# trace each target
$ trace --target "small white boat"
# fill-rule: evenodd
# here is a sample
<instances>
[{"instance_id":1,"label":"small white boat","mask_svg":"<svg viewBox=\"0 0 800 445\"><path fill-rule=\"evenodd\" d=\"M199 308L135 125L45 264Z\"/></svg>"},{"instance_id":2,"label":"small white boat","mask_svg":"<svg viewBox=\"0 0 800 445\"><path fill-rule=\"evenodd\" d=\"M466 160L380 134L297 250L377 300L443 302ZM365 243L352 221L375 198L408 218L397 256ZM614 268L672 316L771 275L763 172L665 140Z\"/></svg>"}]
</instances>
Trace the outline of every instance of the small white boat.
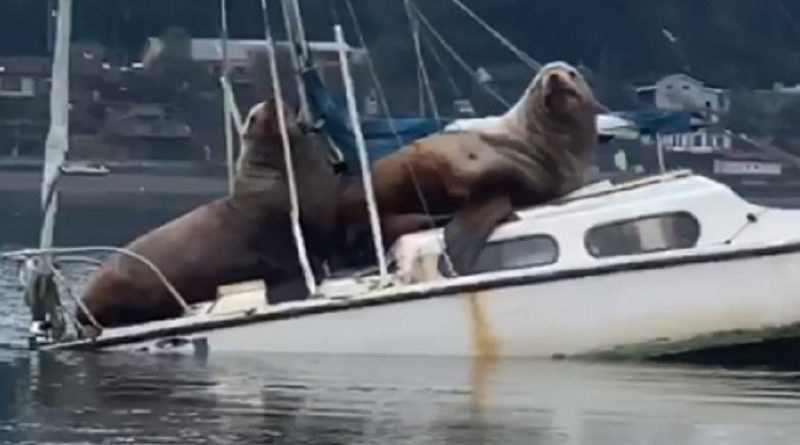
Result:
<instances>
[{"instance_id":1,"label":"small white boat","mask_svg":"<svg viewBox=\"0 0 800 445\"><path fill-rule=\"evenodd\" d=\"M410 234L397 241L387 261L378 248L378 272L324 280L308 300L269 305L269 291L259 281L220 288L218 300L188 308L182 318L101 330L92 339L63 336L67 324L53 284L65 284L51 257L78 252L74 249L51 249L56 206L58 172L67 151L67 62L71 0L60 0L57 54L54 64L53 113L42 191L45 218L39 250L0 254L23 261L43 255L28 278L27 297L31 306L31 347L42 350L105 350L225 352L454 356L489 358L526 357L601 357L644 358L670 356L712 349L800 339L800 211L774 209L748 203L723 184L684 171L620 182L605 181L589 185L559 201L518 212L519 219L496 228L479 258L476 274L448 278L442 272L444 245L441 229ZM336 27L351 124L356 136L364 184L372 184L358 119L341 28ZM376 206L367 193L375 246L380 246ZM275 96L280 97L275 57L269 57ZM300 224L294 221L300 259L304 256ZM265 41L274 55L264 1Z\"/></svg>"},{"instance_id":2,"label":"small white boat","mask_svg":"<svg viewBox=\"0 0 800 445\"><path fill-rule=\"evenodd\" d=\"M72 162L70 163L66 163L62 165L61 170L62 174L72 176L104 176L110 173L110 170L104 165L85 162Z\"/></svg>"},{"instance_id":3,"label":"small white boat","mask_svg":"<svg viewBox=\"0 0 800 445\"><path fill-rule=\"evenodd\" d=\"M399 240L392 252L392 282L382 289L377 275L325 280L316 299L268 306L261 283L244 283L221 290L218 301L194 307L192 313L178 319L104 330L98 338L39 345L41 349L93 349L157 351L182 346L200 346L207 352L287 353L505 357L649 357L787 338L800 334L800 234L786 237L800 227L800 211L772 209L750 204L720 183L683 171L614 184L609 181L593 184L558 202L519 212L520 219L497 228L480 259L481 273L449 279L440 272L442 257L441 230L410 234Z\"/></svg>"}]
</instances>

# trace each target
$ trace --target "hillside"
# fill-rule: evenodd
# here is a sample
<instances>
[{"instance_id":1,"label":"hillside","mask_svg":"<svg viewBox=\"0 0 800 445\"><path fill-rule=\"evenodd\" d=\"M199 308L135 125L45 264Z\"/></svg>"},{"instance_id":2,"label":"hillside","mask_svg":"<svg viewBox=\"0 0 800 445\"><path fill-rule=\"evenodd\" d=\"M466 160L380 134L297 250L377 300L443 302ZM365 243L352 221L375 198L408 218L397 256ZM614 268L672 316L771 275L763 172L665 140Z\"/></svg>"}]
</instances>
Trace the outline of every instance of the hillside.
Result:
<instances>
[{"instance_id":1,"label":"hillside","mask_svg":"<svg viewBox=\"0 0 800 445\"><path fill-rule=\"evenodd\" d=\"M714 83L732 87L768 85L775 81L794 82L800 80L800 2L785 0L558 0L463 0L482 16L535 58L541 60L560 58L583 62L592 68L605 67L625 79L636 79L678 69L685 65L700 77ZM80 0L75 2L75 39L99 40L133 57L137 55L146 36L160 34L169 25L183 25L192 35L211 36L218 32L218 0ZM54 0L4 0L0 5L0 53L47 52L47 4ZM447 0L416 0L430 19L469 61L484 64L509 55ZM393 42L395 47L410 50L407 25L401 0L353 0L371 45ZM348 25L345 0L302 0L302 4L312 38L331 38L330 26L337 15ZM242 37L258 37L262 35L259 0L238 0L229 2L232 35ZM666 26L680 41L672 46L661 32Z\"/></svg>"}]
</instances>

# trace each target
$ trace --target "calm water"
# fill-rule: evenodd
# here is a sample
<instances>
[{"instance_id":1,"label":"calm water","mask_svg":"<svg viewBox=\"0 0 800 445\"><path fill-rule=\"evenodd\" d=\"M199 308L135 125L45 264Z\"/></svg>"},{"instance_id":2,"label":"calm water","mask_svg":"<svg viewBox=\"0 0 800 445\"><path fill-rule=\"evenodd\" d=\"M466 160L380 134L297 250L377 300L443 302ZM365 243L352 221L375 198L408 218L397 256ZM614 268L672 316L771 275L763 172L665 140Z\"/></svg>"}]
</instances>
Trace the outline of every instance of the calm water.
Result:
<instances>
[{"instance_id":1,"label":"calm water","mask_svg":"<svg viewBox=\"0 0 800 445\"><path fill-rule=\"evenodd\" d=\"M119 354L36 354L21 349L25 333L24 307L14 286L15 270L0 268L0 440L0 444L246 444L257 443L304 444L690 444L800 444L800 373L526 361L510 361L477 368L470 360L367 357L212 356L206 360L190 356L150 356Z\"/></svg>"}]
</instances>

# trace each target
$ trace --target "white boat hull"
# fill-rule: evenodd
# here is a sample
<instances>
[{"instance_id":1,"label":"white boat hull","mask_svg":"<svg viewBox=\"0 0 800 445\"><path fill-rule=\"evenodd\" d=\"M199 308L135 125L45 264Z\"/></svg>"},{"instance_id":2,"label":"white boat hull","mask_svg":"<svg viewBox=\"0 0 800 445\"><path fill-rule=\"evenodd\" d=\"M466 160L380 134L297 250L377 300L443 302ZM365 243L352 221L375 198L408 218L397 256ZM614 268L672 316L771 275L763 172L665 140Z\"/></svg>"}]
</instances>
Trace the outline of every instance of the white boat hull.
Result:
<instances>
[{"instance_id":1,"label":"white boat hull","mask_svg":"<svg viewBox=\"0 0 800 445\"><path fill-rule=\"evenodd\" d=\"M388 302L375 299L368 304L353 301L337 305L337 309L325 309L323 305L309 313L288 314L258 321L217 325L214 329L186 329L185 338L204 338L210 352L343 354L439 356L470 356L496 358L523 357L567 357L601 355L622 351L623 355L642 356L751 341L770 335L786 335L800 319L800 251L769 252L740 258L715 260L707 257L701 261L630 270L604 270L585 276L564 276L513 285L506 284L475 292L439 290L428 295L420 294L403 301ZM131 335L111 336L93 347L112 349L140 349L152 346L155 339L131 342ZM161 334L158 339L170 338Z\"/></svg>"}]
</instances>

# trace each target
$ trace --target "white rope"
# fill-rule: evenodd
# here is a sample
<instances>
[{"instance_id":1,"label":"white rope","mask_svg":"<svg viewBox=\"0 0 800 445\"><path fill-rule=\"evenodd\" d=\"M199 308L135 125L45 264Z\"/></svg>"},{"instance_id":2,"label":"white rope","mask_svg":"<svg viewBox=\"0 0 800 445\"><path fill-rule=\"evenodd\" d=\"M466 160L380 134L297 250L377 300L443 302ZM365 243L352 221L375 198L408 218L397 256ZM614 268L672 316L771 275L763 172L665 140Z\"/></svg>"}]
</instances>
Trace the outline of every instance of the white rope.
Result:
<instances>
[{"instance_id":1,"label":"white rope","mask_svg":"<svg viewBox=\"0 0 800 445\"><path fill-rule=\"evenodd\" d=\"M300 226L299 201L289 137L288 135L284 112L284 105L277 64L275 47L269 23L269 14L266 0L261 0L265 36L270 66L270 72L272 79L273 92L275 100L286 166L291 208L292 227L298 253L298 258L301 266L308 291L312 295L316 294L316 284L307 256L305 244Z\"/></svg>"},{"instance_id":2,"label":"white rope","mask_svg":"<svg viewBox=\"0 0 800 445\"><path fill-rule=\"evenodd\" d=\"M354 134L361 167L362 180L368 205L368 209L373 237L374 248L379 267L382 286L387 283L388 271L383 244L383 238L381 230L377 205L374 195L374 189L368 157L356 106L353 82L350 74L349 63L346 50L346 44L341 25L335 25L335 38L339 46L339 57L347 99L348 110Z\"/></svg>"},{"instance_id":3,"label":"white rope","mask_svg":"<svg viewBox=\"0 0 800 445\"><path fill-rule=\"evenodd\" d=\"M480 81L475 71L458 53L455 49L453 49L431 24L413 1L409 0L409 4L419 18L421 22L450 54L475 81L481 87L489 94L505 107L509 108L512 105L507 101L496 91L486 84Z\"/></svg>"},{"instance_id":4,"label":"white rope","mask_svg":"<svg viewBox=\"0 0 800 445\"><path fill-rule=\"evenodd\" d=\"M532 69L537 70L541 68L542 64L531 57L512 43L499 32L492 27L463 3L461 0L452 0L453 3L460 8L485 29L502 44L519 58L525 64Z\"/></svg>"},{"instance_id":5,"label":"white rope","mask_svg":"<svg viewBox=\"0 0 800 445\"><path fill-rule=\"evenodd\" d=\"M111 247L107 246L88 246L87 247L63 248L26 249L4 253L0 254L0 260L22 260L32 257L66 254L84 254L96 252L113 252L128 256L141 262L153 272L164 285L175 300L186 313L191 309L179 292L155 265L149 260L141 255L124 248Z\"/></svg>"},{"instance_id":6,"label":"white rope","mask_svg":"<svg viewBox=\"0 0 800 445\"><path fill-rule=\"evenodd\" d=\"M378 91L379 100L389 124L391 130L397 141L398 145L402 146L403 142L394 124L384 90L381 82L374 67L369 49L365 42L363 34L353 6L351 0L346 0L348 11L354 26L359 41L359 45L364 49L369 70L374 83ZM429 217L432 228L434 225L434 221L431 215L430 208L418 180L413 168L409 166L408 168L416 193L424 212ZM443 255L451 271L451 274L455 274L453 265L449 255L446 250L443 239L438 238Z\"/></svg>"},{"instance_id":7,"label":"white rope","mask_svg":"<svg viewBox=\"0 0 800 445\"><path fill-rule=\"evenodd\" d=\"M425 92L430 103L432 113L438 126L440 122L440 117L434 93L431 84L427 68L422 51L421 42L419 36L419 23L418 18L414 16L410 6L410 0L405 0L406 11L414 44L415 56L417 60L421 84Z\"/></svg>"},{"instance_id":8,"label":"white rope","mask_svg":"<svg viewBox=\"0 0 800 445\"><path fill-rule=\"evenodd\" d=\"M83 302L82 300L74 295L66 279L58 269L54 268L53 271L56 283L65 289L67 295L79 308L86 316L91 325L99 331L104 329L102 325L98 322L89 309ZM75 325L79 325L69 312L64 311L74 324Z\"/></svg>"},{"instance_id":9,"label":"white rope","mask_svg":"<svg viewBox=\"0 0 800 445\"><path fill-rule=\"evenodd\" d=\"M242 117L236 102L235 95L228 79L221 77L220 80L224 94L224 98L228 103L228 109L237 133L241 137L244 132Z\"/></svg>"},{"instance_id":10,"label":"white rope","mask_svg":"<svg viewBox=\"0 0 800 445\"><path fill-rule=\"evenodd\" d=\"M426 36L427 49L428 49L444 73L453 91L453 93L456 97L461 98L463 94L451 72L450 71L439 53L433 44L428 36Z\"/></svg>"}]
</instances>

